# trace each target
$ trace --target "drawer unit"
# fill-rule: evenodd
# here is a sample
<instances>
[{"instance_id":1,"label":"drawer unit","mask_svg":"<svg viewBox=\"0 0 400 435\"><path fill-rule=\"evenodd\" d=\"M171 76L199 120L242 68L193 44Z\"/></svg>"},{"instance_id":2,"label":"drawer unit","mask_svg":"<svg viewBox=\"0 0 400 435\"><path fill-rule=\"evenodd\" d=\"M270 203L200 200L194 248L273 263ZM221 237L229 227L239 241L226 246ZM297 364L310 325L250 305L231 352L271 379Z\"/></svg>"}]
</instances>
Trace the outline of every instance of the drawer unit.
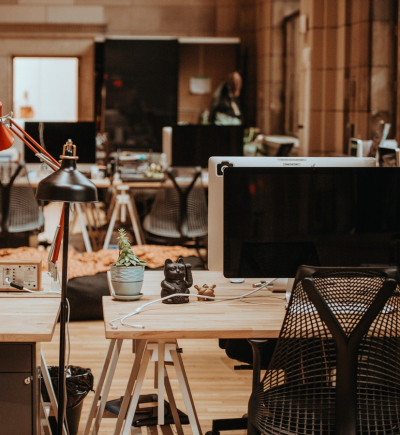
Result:
<instances>
[{"instance_id":1,"label":"drawer unit","mask_svg":"<svg viewBox=\"0 0 400 435\"><path fill-rule=\"evenodd\" d=\"M39 404L38 390L38 382L36 358L36 343L0 343L0 420L2 423L0 426L0 435L36 435L40 433L38 427L39 422L37 417Z\"/></svg>"}]
</instances>

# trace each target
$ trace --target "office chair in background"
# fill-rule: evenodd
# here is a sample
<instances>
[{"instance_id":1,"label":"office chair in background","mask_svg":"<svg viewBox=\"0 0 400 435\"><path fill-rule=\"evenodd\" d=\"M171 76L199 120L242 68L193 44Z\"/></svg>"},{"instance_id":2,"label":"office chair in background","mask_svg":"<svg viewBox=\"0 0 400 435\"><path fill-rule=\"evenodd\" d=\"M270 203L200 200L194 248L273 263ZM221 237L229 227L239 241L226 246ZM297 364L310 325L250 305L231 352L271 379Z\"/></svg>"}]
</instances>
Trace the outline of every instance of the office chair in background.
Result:
<instances>
[{"instance_id":1,"label":"office chair in background","mask_svg":"<svg viewBox=\"0 0 400 435\"><path fill-rule=\"evenodd\" d=\"M29 246L29 236L37 234L43 230L44 222L43 211L36 200L34 190L30 184L24 163L18 162L2 162L0 165L0 220L1 224L0 243L0 247L8 247Z\"/></svg>"},{"instance_id":2,"label":"office chair in background","mask_svg":"<svg viewBox=\"0 0 400 435\"><path fill-rule=\"evenodd\" d=\"M201 167L172 167L167 169L167 179L157 193L154 202L150 211L145 217L143 223L143 227L146 232L146 238L157 243L172 244L186 244L193 240L198 251L201 246L201 239L205 238L208 232L207 219L207 206L205 192L201 180Z\"/></svg>"},{"instance_id":3,"label":"office chair in background","mask_svg":"<svg viewBox=\"0 0 400 435\"><path fill-rule=\"evenodd\" d=\"M264 434L329 434L333 435L378 434L394 434L400 431L400 387L399 298L400 294L398 268L323 268L303 266L298 270L287 312L270 365L262 381L252 394L249 403L249 434L254 429Z\"/></svg>"}]
</instances>

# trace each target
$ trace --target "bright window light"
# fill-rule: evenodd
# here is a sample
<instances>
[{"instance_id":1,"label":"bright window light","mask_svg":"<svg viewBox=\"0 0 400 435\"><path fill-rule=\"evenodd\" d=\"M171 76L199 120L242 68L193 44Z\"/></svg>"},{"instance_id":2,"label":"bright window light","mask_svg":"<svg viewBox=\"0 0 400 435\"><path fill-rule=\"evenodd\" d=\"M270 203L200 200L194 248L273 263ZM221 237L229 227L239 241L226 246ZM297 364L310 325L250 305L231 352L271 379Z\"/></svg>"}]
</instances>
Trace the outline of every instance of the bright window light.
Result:
<instances>
[{"instance_id":1,"label":"bright window light","mask_svg":"<svg viewBox=\"0 0 400 435\"><path fill-rule=\"evenodd\" d=\"M78 116L77 110L78 106L78 58L68 57L69 58L33 57L15 57L13 60L13 110L15 118L43 121L78 121Z\"/></svg>"}]
</instances>

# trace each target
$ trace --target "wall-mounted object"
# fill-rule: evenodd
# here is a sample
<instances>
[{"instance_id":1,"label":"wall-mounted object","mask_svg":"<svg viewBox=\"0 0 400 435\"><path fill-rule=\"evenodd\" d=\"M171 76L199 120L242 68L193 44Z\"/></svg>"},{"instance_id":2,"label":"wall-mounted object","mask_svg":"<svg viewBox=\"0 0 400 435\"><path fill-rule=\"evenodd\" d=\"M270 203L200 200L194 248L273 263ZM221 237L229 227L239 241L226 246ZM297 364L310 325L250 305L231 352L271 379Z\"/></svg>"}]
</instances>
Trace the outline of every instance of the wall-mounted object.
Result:
<instances>
[{"instance_id":1,"label":"wall-mounted object","mask_svg":"<svg viewBox=\"0 0 400 435\"><path fill-rule=\"evenodd\" d=\"M193 94L202 95L206 95L211 94L212 86L211 79L210 77L202 76L195 76L190 78L190 93Z\"/></svg>"}]
</instances>

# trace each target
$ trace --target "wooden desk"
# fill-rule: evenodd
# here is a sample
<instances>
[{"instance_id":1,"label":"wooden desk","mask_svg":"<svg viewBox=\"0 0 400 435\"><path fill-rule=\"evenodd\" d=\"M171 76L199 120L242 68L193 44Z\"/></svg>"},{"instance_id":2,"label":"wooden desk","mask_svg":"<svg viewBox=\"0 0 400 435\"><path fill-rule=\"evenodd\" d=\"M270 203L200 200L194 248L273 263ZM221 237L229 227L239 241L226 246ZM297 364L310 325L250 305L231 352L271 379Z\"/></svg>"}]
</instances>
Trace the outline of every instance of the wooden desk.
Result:
<instances>
[{"instance_id":1,"label":"wooden desk","mask_svg":"<svg viewBox=\"0 0 400 435\"><path fill-rule=\"evenodd\" d=\"M143 329L124 326L117 322L118 329L113 329L110 321L133 311L145 303L159 298L161 289L160 284L164 277L163 272L147 271L142 289L143 297L135 302L120 302L108 297L103 297L103 307L105 326L105 337L111 341L83 435L88 435L93 420L96 415L92 434L98 433L105 405L121 347L124 339L137 339L137 351L130 378L128 382L114 434L129 433L129 423L123 427L125 414L127 422L132 420L146 367L152 355L157 353L158 361L157 376L159 403L164 400L164 383L171 404L171 392L168 377L163 369L166 356L170 356L175 367L192 429L193 434L201 434L196 413L176 340L181 339L216 338L278 338L285 313L285 294L273 294L268 290L261 290L245 303L239 300L209 301L199 301L193 296L188 304L168 305L158 302L146 307L138 314L126 321L130 323L144 325ZM257 280L247 280L242 284L232 284L218 272L202 271L193 271L194 284L201 286L205 284L217 284L215 291L217 297L229 297L240 296L253 290L252 285ZM163 415L158 414L159 424L163 424ZM191 294L198 294L195 289L191 287ZM182 433L181 428L177 427L178 434Z\"/></svg>"},{"instance_id":2,"label":"wooden desk","mask_svg":"<svg viewBox=\"0 0 400 435\"><path fill-rule=\"evenodd\" d=\"M55 294L51 295L40 292L33 294L10 292L0 292L0 431L0 435L40 434L39 408L40 404L39 378L40 366L40 342L51 342L57 321L60 305L60 296Z\"/></svg>"},{"instance_id":3,"label":"wooden desk","mask_svg":"<svg viewBox=\"0 0 400 435\"><path fill-rule=\"evenodd\" d=\"M164 277L163 272L153 271L146 271L142 292L144 296L136 302L118 302L109 297L103 297L103 307L105 326L105 335L107 339L142 339L155 339L230 338L273 338L279 335L285 311L285 295L273 293L268 290L262 290L246 303L239 300L209 301L197 301L196 297L191 297L189 304L170 304L156 303L146 307L143 311L129 319L130 323L143 325L145 329L129 328L118 324L118 330L112 329L110 321L137 308L147 302L160 298L161 289L160 284ZM194 285L216 284L215 294L219 297L230 297L239 296L253 290L252 286L257 280L246 279L243 284L233 284L219 272L203 271L193 271ZM197 290L191 287L191 294L197 294Z\"/></svg>"}]
</instances>

